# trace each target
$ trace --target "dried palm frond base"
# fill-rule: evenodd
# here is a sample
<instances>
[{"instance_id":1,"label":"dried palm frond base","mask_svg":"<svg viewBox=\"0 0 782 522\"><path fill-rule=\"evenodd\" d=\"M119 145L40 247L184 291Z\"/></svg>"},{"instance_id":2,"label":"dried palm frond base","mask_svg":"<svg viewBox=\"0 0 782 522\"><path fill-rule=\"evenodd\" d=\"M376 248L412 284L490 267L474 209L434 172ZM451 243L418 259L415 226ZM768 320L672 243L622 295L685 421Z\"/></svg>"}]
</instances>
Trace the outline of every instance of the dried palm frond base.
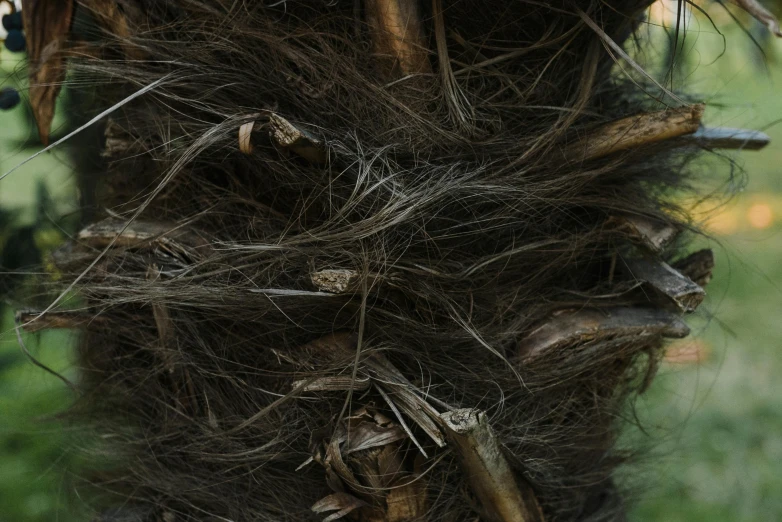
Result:
<instances>
[{"instance_id":1,"label":"dried palm frond base","mask_svg":"<svg viewBox=\"0 0 782 522\"><path fill-rule=\"evenodd\" d=\"M101 120L106 132L105 167L90 198L106 213L53 255L61 277L53 284L66 296L77 295L83 307L69 310L59 298L50 308L18 315L24 328L81 327L75 422L88 423L101 454L114 463L86 476L100 521L463 521L518 522L622 519L625 504L614 472L630 455L614 448L628 402L649 384L662 357L664 340L689 334L682 317L700 305L714 263L710 250L687 256L685 232L694 228L676 198L693 191L688 164L704 148L761 148L768 139L758 132L702 127L703 107L657 85L662 100L646 97L644 87L653 82L621 47L642 22L649 0L611 1L420 2L412 0L237 2L230 0L84 0L58 3L75 20L66 36L42 9L51 1L24 2L35 84L58 85L67 61L74 89L85 88L94 97L87 119L113 107ZM45 139L56 93L50 89L32 100Z\"/></svg>"}]
</instances>

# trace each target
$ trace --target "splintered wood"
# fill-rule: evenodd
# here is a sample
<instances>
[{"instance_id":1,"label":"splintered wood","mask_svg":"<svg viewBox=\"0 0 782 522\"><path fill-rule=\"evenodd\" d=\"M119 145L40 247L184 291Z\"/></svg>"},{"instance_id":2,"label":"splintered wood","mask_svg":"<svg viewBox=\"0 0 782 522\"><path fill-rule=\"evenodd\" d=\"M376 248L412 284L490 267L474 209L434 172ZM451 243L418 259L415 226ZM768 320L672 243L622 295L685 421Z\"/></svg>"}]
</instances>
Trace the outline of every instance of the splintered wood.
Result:
<instances>
[{"instance_id":1,"label":"splintered wood","mask_svg":"<svg viewBox=\"0 0 782 522\"><path fill-rule=\"evenodd\" d=\"M368 0L365 4L367 20L369 26L378 63L386 76L390 77L429 72L430 66L423 38L423 34L416 0Z\"/></svg>"},{"instance_id":2,"label":"splintered wood","mask_svg":"<svg viewBox=\"0 0 782 522\"><path fill-rule=\"evenodd\" d=\"M270 133L272 138L277 145L294 153L311 163L316 164L325 164L328 159L327 152L322 143L308 132L292 123L278 114L273 113L269 114ZM241 144L242 136L240 132L240 146ZM247 139L249 144L249 136Z\"/></svg>"},{"instance_id":3,"label":"splintered wood","mask_svg":"<svg viewBox=\"0 0 782 522\"><path fill-rule=\"evenodd\" d=\"M567 149L566 155L568 159L585 161L600 158L613 153L631 149L695 133L700 125L705 105L697 104L689 106L655 112L640 114L624 118L599 127Z\"/></svg>"},{"instance_id":4,"label":"splintered wood","mask_svg":"<svg viewBox=\"0 0 782 522\"><path fill-rule=\"evenodd\" d=\"M621 230L627 233L630 237L630 239L642 245L653 252L657 253L661 251L676 237L679 232L677 228L663 221L656 220L640 215L624 215L610 218L606 224L615 224Z\"/></svg>"},{"instance_id":5,"label":"splintered wood","mask_svg":"<svg viewBox=\"0 0 782 522\"><path fill-rule=\"evenodd\" d=\"M524 358L532 358L559 348L584 344L593 341L620 338L634 339L638 343L643 337L658 336L669 338L683 338L689 334L689 328L677 314L655 308L615 307L614 308L598 309L563 310L556 313L533 329L519 344L519 355Z\"/></svg>"},{"instance_id":6,"label":"splintered wood","mask_svg":"<svg viewBox=\"0 0 782 522\"><path fill-rule=\"evenodd\" d=\"M710 281L712 276L712 272L715 265L714 254L711 249L702 249L691 254L673 264L674 268L700 286L705 287Z\"/></svg>"},{"instance_id":7,"label":"splintered wood","mask_svg":"<svg viewBox=\"0 0 782 522\"><path fill-rule=\"evenodd\" d=\"M705 297L705 292L702 287L664 262L650 259L634 259L625 261L630 274L637 280L646 283L663 296L681 312L686 313L692 312L698 307Z\"/></svg>"},{"instance_id":8,"label":"splintered wood","mask_svg":"<svg viewBox=\"0 0 782 522\"><path fill-rule=\"evenodd\" d=\"M263 114L267 114L268 122L256 120L243 123L238 130L238 145L241 152L248 155L254 152L253 133L265 128L268 129L269 137L274 144L281 150L297 155L310 163L317 165L325 165L328 161L328 152L322 141L317 138L300 126L293 123L279 114L268 111L250 116L257 119Z\"/></svg>"},{"instance_id":9,"label":"splintered wood","mask_svg":"<svg viewBox=\"0 0 782 522\"><path fill-rule=\"evenodd\" d=\"M491 522L543 522L543 516L532 492L528 486L516 478L503 454L502 449L489 424L485 412L473 409L460 409L440 415L449 442L457 452L472 489L482 506L485 519Z\"/></svg>"}]
</instances>

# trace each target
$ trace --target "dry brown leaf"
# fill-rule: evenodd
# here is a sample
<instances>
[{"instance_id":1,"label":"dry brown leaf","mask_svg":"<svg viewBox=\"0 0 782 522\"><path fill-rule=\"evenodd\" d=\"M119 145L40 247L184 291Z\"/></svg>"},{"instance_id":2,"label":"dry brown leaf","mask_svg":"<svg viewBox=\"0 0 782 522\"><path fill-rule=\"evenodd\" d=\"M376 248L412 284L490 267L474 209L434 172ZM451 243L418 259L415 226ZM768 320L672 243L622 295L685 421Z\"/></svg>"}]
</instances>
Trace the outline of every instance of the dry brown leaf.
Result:
<instances>
[{"instance_id":1,"label":"dry brown leaf","mask_svg":"<svg viewBox=\"0 0 782 522\"><path fill-rule=\"evenodd\" d=\"M310 509L316 513L320 513L332 511L337 511L325 518L323 522L330 522L342 518L354 510L366 505L364 502L353 496L346 493L335 493L322 499L314 504Z\"/></svg>"},{"instance_id":2,"label":"dry brown leaf","mask_svg":"<svg viewBox=\"0 0 782 522\"><path fill-rule=\"evenodd\" d=\"M408 483L397 486L391 488L386 497L387 510L386 517L386 522L407 522L415 520L421 520L428 510L427 506L426 487L423 479L413 480L407 476Z\"/></svg>"},{"instance_id":3,"label":"dry brown leaf","mask_svg":"<svg viewBox=\"0 0 782 522\"><path fill-rule=\"evenodd\" d=\"M769 30L771 32L777 36L782 37L782 32L778 19L769 11L756 0L729 0L734 4L740 7L757 20L765 25Z\"/></svg>"},{"instance_id":4,"label":"dry brown leaf","mask_svg":"<svg viewBox=\"0 0 782 522\"><path fill-rule=\"evenodd\" d=\"M385 446L407 438L407 434L400 427L396 426L385 427L369 422L362 422L351 429L343 453L347 455L351 453L377 447Z\"/></svg>"},{"instance_id":5,"label":"dry brown leaf","mask_svg":"<svg viewBox=\"0 0 782 522\"><path fill-rule=\"evenodd\" d=\"M23 0L22 5L23 22L27 39L27 48L29 64L29 96L42 144L48 145L50 130L55 111L56 100L66 76L65 56L62 51L70 29L74 8L74 0Z\"/></svg>"}]
</instances>

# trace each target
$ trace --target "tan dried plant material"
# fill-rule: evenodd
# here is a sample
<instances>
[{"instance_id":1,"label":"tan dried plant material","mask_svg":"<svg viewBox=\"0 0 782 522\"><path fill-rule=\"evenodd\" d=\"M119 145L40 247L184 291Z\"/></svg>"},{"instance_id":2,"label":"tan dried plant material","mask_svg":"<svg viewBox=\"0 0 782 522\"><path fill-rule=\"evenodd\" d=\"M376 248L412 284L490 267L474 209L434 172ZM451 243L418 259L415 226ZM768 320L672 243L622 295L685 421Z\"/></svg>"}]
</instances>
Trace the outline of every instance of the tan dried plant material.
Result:
<instances>
[{"instance_id":1,"label":"tan dried plant material","mask_svg":"<svg viewBox=\"0 0 782 522\"><path fill-rule=\"evenodd\" d=\"M251 141L251 137L253 130L255 126L255 122L248 122L243 124L239 127L238 136L239 148L242 153L249 155L253 152L253 146Z\"/></svg>"},{"instance_id":2,"label":"tan dried plant material","mask_svg":"<svg viewBox=\"0 0 782 522\"><path fill-rule=\"evenodd\" d=\"M756 0L729 0L734 4L740 7L769 29L770 32L779 37L782 37L782 31L778 20L775 16Z\"/></svg>"},{"instance_id":3,"label":"tan dried plant material","mask_svg":"<svg viewBox=\"0 0 782 522\"><path fill-rule=\"evenodd\" d=\"M472 490L480 502L483 510L482 519L492 522L542 522L544 518L533 492L527 484L516 477L503 453L502 448L488 422L486 414L479 410L467 408L444 413L441 417L449 443L454 446Z\"/></svg>"},{"instance_id":4,"label":"tan dried plant material","mask_svg":"<svg viewBox=\"0 0 782 522\"><path fill-rule=\"evenodd\" d=\"M27 41L27 50L29 65L29 97L41 141L44 145L48 145L51 126L55 112L56 100L66 76L66 67L64 49L70 30L74 8L74 0L22 0L22 13Z\"/></svg>"},{"instance_id":5,"label":"tan dried plant material","mask_svg":"<svg viewBox=\"0 0 782 522\"><path fill-rule=\"evenodd\" d=\"M313 449L313 460L325 467L328 485L336 492L313 504L312 510L316 512L336 511L324 520L336 520L350 514L352 519L374 522L409 522L422 519L427 509L425 480L421 475L420 462L410 458L404 447L408 442L408 436L402 428L369 403L355 412L341 422L331 437L317 442Z\"/></svg>"},{"instance_id":6,"label":"tan dried plant material","mask_svg":"<svg viewBox=\"0 0 782 522\"><path fill-rule=\"evenodd\" d=\"M354 290L359 279L359 275L356 271L348 269L323 269L325 270L316 271L311 274L311 280L314 286L322 291L331 293L340 294Z\"/></svg>"},{"instance_id":7,"label":"tan dried plant material","mask_svg":"<svg viewBox=\"0 0 782 522\"><path fill-rule=\"evenodd\" d=\"M316 513L323 513L334 512L323 519L323 522L331 522L342 518L359 508L366 506L366 503L355 497L347 493L341 492L337 492L321 499L312 506L311 510Z\"/></svg>"},{"instance_id":8,"label":"tan dried plant material","mask_svg":"<svg viewBox=\"0 0 782 522\"><path fill-rule=\"evenodd\" d=\"M300 156L307 161L314 164L324 164L328 161L328 157L326 149L323 143L308 132L279 115L275 113L269 113L270 135L274 142L280 147Z\"/></svg>"},{"instance_id":9,"label":"tan dried plant material","mask_svg":"<svg viewBox=\"0 0 782 522\"><path fill-rule=\"evenodd\" d=\"M700 125L705 105L699 104L654 112L638 114L608 123L591 131L589 135L583 137L579 141L568 147L566 154L567 158L576 161L581 160L585 161L600 158L618 152L632 149L695 133Z\"/></svg>"}]
</instances>

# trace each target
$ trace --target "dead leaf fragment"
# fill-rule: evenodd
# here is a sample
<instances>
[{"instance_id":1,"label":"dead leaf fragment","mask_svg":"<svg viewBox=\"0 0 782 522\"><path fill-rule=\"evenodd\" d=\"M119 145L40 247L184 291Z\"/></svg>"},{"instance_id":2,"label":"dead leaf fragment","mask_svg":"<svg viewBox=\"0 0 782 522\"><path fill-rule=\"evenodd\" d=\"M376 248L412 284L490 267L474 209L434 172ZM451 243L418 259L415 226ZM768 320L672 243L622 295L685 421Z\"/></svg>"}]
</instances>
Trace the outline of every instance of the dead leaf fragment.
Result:
<instances>
[{"instance_id":1,"label":"dead leaf fragment","mask_svg":"<svg viewBox=\"0 0 782 522\"><path fill-rule=\"evenodd\" d=\"M320 513L332 511L337 511L325 518L323 522L330 522L344 517L354 510L366 505L366 503L355 497L346 493L335 493L322 499L314 504L310 509L316 513Z\"/></svg>"},{"instance_id":2,"label":"dead leaf fragment","mask_svg":"<svg viewBox=\"0 0 782 522\"><path fill-rule=\"evenodd\" d=\"M41 141L44 145L48 145L50 130L55 111L56 100L66 76L65 56L62 52L69 33L74 9L74 0L22 0L22 11L27 43L29 66L29 96Z\"/></svg>"}]
</instances>

